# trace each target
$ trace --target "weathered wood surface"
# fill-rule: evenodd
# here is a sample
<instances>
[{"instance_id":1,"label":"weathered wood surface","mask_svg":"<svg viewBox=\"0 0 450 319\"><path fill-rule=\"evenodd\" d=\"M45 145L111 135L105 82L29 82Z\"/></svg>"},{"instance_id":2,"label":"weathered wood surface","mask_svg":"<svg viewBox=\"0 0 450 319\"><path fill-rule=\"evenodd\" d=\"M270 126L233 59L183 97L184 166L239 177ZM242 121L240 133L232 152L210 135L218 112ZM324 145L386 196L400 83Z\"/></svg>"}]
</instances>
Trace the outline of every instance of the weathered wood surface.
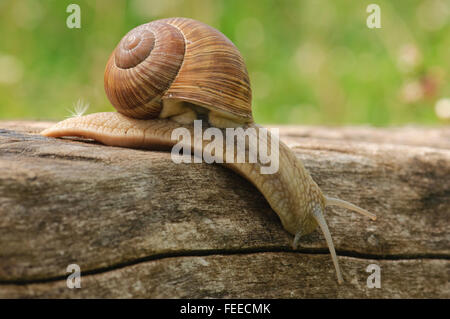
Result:
<instances>
[{"instance_id":1,"label":"weathered wood surface","mask_svg":"<svg viewBox=\"0 0 450 319\"><path fill-rule=\"evenodd\" d=\"M340 208L328 208L327 217L346 282L339 287L323 236L317 231L302 240L301 249L294 251L290 248L292 240L264 199L250 183L221 166L202 164L173 164L169 153L108 147L91 142L44 138L35 134L50 124L42 122L0 122L0 297L184 297L188 298L223 297L315 298L320 297L377 297L450 298L450 142L450 128L401 128L397 129L285 127L280 130L282 140L292 147L325 193L351 201L376 213L379 219L375 222ZM82 289L68 289L66 285L66 267L73 262L81 266ZM366 268L370 263L381 266L381 288L368 289Z\"/></svg>"}]
</instances>

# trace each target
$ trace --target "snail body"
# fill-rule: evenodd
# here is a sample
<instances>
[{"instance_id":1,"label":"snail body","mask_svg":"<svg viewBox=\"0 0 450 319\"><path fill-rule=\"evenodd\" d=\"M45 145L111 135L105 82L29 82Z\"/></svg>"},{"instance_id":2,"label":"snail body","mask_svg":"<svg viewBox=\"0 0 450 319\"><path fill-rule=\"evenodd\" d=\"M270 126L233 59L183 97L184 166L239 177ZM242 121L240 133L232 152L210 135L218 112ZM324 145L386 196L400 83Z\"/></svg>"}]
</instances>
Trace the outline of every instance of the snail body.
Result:
<instances>
[{"instance_id":1,"label":"snail body","mask_svg":"<svg viewBox=\"0 0 450 319\"><path fill-rule=\"evenodd\" d=\"M70 118L44 130L41 134L48 137L79 136L91 138L107 145L136 148L148 148L169 149L177 143L172 137L172 132L178 128L185 128L195 136L193 122L197 119L206 119L207 126L223 130L227 128L252 128L255 135L259 138L264 134L267 143L276 138L263 128L254 123L251 110L251 91L249 78L242 56L232 42L216 29L194 20L183 18L171 18L151 22L137 27L129 32L119 43L107 62L104 78L106 95L118 112L105 112ZM343 281L330 233L323 215L326 206L335 205L348 208L375 219L374 215L350 203L324 196L301 162L287 145L279 141L279 170L273 174L261 174L259 168L264 165L259 159L254 163L239 163L234 156L231 160L225 156L226 148L215 153L224 165L248 179L265 197L287 231L295 236L293 246L296 247L301 236L310 233L319 226L323 232L332 256L339 283ZM207 146L205 141L199 144L189 141L187 146L202 152ZM250 137L244 146L247 153L253 147Z\"/></svg>"}]
</instances>

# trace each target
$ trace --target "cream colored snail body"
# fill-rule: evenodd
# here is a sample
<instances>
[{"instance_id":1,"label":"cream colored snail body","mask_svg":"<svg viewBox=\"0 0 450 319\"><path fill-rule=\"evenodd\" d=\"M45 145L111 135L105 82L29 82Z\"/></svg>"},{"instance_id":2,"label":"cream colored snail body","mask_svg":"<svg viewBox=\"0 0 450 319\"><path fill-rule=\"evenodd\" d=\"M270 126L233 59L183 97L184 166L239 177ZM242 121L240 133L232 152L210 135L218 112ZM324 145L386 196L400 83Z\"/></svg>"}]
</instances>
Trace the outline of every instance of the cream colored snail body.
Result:
<instances>
[{"instance_id":1,"label":"cream colored snail body","mask_svg":"<svg viewBox=\"0 0 450 319\"><path fill-rule=\"evenodd\" d=\"M107 145L144 148L171 148L176 142L171 137L171 131L182 126L193 131L193 120L206 119L210 126L222 129L229 127L254 127L257 135L262 128L253 122L251 107L251 91L249 77L242 57L232 42L216 29L194 20L183 18L170 18L141 25L130 31L120 42L109 58L104 75L105 90L109 99L118 112L99 113L67 119L40 133L48 137L79 136L91 138ZM323 213L326 206L335 205L348 208L375 219L374 215L350 203L324 196L301 162L287 146L280 141L279 154L279 170L274 174L262 175L257 168L261 163L238 163L229 160L224 165L239 173L254 184L265 197L272 208L278 215L284 228L294 236L294 249L297 245L300 237L311 232L319 225L324 234L331 253L339 282L343 281L331 237ZM274 138L269 135L268 140Z\"/></svg>"}]
</instances>

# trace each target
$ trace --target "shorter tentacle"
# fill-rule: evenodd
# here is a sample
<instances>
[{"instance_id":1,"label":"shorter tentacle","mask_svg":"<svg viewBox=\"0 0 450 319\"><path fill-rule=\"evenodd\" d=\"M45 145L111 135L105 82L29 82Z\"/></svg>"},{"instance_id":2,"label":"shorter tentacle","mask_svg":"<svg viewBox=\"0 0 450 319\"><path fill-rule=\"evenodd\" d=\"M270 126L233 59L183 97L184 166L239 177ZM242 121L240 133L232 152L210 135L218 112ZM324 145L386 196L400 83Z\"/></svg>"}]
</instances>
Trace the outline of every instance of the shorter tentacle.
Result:
<instances>
[{"instance_id":1,"label":"shorter tentacle","mask_svg":"<svg viewBox=\"0 0 450 319\"><path fill-rule=\"evenodd\" d=\"M295 234L295 235L292 246L294 250L298 247L301 236L303 235L301 230L299 231Z\"/></svg>"}]
</instances>

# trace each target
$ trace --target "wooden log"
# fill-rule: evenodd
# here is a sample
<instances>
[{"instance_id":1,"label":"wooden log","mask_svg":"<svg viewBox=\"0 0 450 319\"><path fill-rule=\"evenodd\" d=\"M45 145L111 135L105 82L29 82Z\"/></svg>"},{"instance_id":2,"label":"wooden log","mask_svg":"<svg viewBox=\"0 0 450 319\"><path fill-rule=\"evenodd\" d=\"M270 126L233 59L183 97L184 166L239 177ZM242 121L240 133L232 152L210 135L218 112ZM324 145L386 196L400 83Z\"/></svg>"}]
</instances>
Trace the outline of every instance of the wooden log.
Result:
<instances>
[{"instance_id":1,"label":"wooden log","mask_svg":"<svg viewBox=\"0 0 450 319\"><path fill-rule=\"evenodd\" d=\"M345 284L338 286L325 240L319 230L305 237L298 251L291 250L292 237L282 228L278 218L255 188L243 178L218 165L172 163L170 153L103 146L91 141L45 138L35 134L50 124L42 122L0 122L0 297L185 297L192 298L215 297L289 298L308 297L388 297L449 298L449 260L450 164L449 129L405 128L401 129L285 127L280 129L280 138L294 149L325 194L348 200L377 214L376 222L339 208L327 209L327 218L344 274ZM73 290L66 287L67 265L77 263L82 270L82 288ZM368 289L366 268L370 263L381 266L381 288Z\"/></svg>"},{"instance_id":2,"label":"wooden log","mask_svg":"<svg viewBox=\"0 0 450 319\"><path fill-rule=\"evenodd\" d=\"M448 261L431 259L387 260L341 257L340 261L346 273L346 281L341 285L337 284L332 263L328 255L285 252L269 252L247 253L241 252L237 254L220 254L201 256L182 256L162 258L138 263L94 274L82 276L80 289L68 289L65 280L57 280L23 285L11 284L3 285L0 290L0 297L17 298L23 297L44 298L173 298L331 298L424 298L434 297L449 298L449 283L444 280L448 275ZM368 288L367 282L368 273L364 271L369 264L379 264L382 273L381 288Z\"/></svg>"}]
</instances>

